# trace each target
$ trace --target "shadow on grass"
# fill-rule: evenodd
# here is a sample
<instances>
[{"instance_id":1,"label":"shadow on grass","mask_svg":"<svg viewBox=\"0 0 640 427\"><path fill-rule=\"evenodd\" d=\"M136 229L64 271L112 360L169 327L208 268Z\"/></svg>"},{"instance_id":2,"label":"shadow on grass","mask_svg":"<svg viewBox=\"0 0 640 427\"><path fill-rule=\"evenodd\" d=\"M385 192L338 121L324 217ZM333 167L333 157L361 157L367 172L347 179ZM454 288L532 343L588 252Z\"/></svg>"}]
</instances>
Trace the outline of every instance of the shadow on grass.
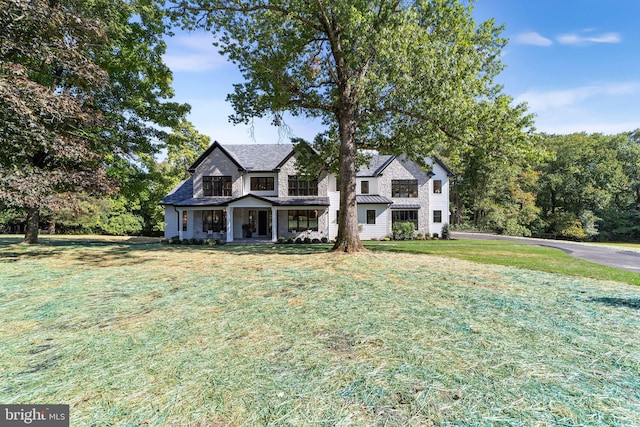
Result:
<instances>
[{"instance_id":1,"label":"shadow on grass","mask_svg":"<svg viewBox=\"0 0 640 427\"><path fill-rule=\"evenodd\" d=\"M635 309L640 310L640 299L634 298L626 298L604 297L598 298L592 298L590 301L597 302L616 307L623 307Z\"/></svg>"},{"instance_id":2,"label":"shadow on grass","mask_svg":"<svg viewBox=\"0 0 640 427\"><path fill-rule=\"evenodd\" d=\"M173 252L208 252L214 255L221 252L237 255L308 255L328 252L332 246L328 244L289 244L227 245L206 246L161 244L158 239L135 237L124 240L114 240L104 239L99 236L95 238L41 238L39 244L35 245L22 244L22 237L16 236L0 236L0 262L12 262L52 258L65 256L87 264L99 264L110 261L116 261L122 265L138 265L144 263L146 259L145 255L164 251L169 258ZM92 248L99 248L99 251L91 251Z\"/></svg>"}]
</instances>

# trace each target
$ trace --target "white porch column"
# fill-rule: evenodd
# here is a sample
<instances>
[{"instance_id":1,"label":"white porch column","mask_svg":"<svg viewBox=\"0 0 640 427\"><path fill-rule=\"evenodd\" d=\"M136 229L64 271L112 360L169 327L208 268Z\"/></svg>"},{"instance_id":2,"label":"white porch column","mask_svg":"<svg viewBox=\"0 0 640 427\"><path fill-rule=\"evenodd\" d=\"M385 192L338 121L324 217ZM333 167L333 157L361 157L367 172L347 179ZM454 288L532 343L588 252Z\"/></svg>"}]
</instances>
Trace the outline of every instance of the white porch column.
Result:
<instances>
[{"instance_id":1,"label":"white porch column","mask_svg":"<svg viewBox=\"0 0 640 427\"><path fill-rule=\"evenodd\" d=\"M184 227L183 222L183 212L185 212L181 209L179 209L178 212L178 236L181 241L183 238L183 231Z\"/></svg>"},{"instance_id":2,"label":"white porch column","mask_svg":"<svg viewBox=\"0 0 640 427\"><path fill-rule=\"evenodd\" d=\"M271 208L272 222L272 242L277 242L278 237L277 232L278 228L277 227L278 222L277 219L277 212L276 208L272 206Z\"/></svg>"},{"instance_id":3,"label":"white porch column","mask_svg":"<svg viewBox=\"0 0 640 427\"><path fill-rule=\"evenodd\" d=\"M234 229L233 220L233 208L228 206L226 210L227 218L227 232L226 241L228 242L232 242L234 238L233 233L233 227Z\"/></svg>"}]
</instances>

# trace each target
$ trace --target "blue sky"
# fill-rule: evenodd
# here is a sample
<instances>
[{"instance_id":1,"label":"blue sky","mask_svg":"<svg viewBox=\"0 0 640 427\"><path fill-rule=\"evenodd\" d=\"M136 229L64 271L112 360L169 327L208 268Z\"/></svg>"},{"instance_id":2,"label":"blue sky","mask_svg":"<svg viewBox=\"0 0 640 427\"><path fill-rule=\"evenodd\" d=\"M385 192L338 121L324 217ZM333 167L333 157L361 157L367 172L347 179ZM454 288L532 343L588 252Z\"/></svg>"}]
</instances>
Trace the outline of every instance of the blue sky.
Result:
<instances>
[{"instance_id":1,"label":"blue sky","mask_svg":"<svg viewBox=\"0 0 640 427\"><path fill-rule=\"evenodd\" d=\"M538 131L561 134L584 131L611 134L640 128L640 25L636 24L640 13L640 0L477 0L473 16L478 20L494 19L506 26L503 35L510 40L503 52L502 62L507 66L498 78L498 82L504 85L504 91L518 102L527 101L530 111L536 115L535 126ZM211 44L212 36L205 33L179 33L169 41L165 60L174 72L175 99L192 105L191 120L199 131L224 144L288 142L289 135L312 139L319 129L319 124L306 119L287 117L288 130L284 131L270 126L269 120L256 120L252 126L235 126L227 122L233 110L224 99L242 79L235 66L220 56Z\"/></svg>"}]
</instances>

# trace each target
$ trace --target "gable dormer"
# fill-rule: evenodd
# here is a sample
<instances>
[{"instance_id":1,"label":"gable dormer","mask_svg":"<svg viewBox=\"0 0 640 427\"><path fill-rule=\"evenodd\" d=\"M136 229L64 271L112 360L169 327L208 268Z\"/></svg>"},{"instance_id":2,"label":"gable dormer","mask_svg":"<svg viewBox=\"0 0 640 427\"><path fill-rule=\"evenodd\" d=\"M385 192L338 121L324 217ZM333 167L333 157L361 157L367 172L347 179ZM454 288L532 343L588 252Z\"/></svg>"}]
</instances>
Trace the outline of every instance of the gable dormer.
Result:
<instances>
[{"instance_id":1,"label":"gable dormer","mask_svg":"<svg viewBox=\"0 0 640 427\"><path fill-rule=\"evenodd\" d=\"M192 173L193 183L193 198L212 197L240 197L242 194L242 183L241 179L243 172L243 168L237 160L225 149L216 141L194 162L188 170Z\"/></svg>"}]
</instances>

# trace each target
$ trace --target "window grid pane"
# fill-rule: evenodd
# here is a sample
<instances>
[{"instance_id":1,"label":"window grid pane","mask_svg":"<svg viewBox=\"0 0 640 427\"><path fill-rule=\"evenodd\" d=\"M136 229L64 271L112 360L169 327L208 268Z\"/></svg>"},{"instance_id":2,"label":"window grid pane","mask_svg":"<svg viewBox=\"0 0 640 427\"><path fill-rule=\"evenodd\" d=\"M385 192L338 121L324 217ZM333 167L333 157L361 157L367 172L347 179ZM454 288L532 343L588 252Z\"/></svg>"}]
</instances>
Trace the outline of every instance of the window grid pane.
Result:
<instances>
[{"instance_id":1,"label":"window grid pane","mask_svg":"<svg viewBox=\"0 0 640 427\"><path fill-rule=\"evenodd\" d=\"M392 213L392 223L401 222L412 222L414 225L414 229L417 230L418 228L418 210L393 210Z\"/></svg>"},{"instance_id":2,"label":"window grid pane","mask_svg":"<svg viewBox=\"0 0 640 427\"><path fill-rule=\"evenodd\" d=\"M418 180L392 180L392 197L397 198L418 198Z\"/></svg>"},{"instance_id":3,"label":"window grid pane","mask_svg":"<svg viewBox=\"0 0 640 427\"><path fill-rule=\"evenodd\" d=\"M317 179L309 180L297 175L289 175L288 180L288 196L318 196L318 183Z\"/></svg>"}]
</instances>

